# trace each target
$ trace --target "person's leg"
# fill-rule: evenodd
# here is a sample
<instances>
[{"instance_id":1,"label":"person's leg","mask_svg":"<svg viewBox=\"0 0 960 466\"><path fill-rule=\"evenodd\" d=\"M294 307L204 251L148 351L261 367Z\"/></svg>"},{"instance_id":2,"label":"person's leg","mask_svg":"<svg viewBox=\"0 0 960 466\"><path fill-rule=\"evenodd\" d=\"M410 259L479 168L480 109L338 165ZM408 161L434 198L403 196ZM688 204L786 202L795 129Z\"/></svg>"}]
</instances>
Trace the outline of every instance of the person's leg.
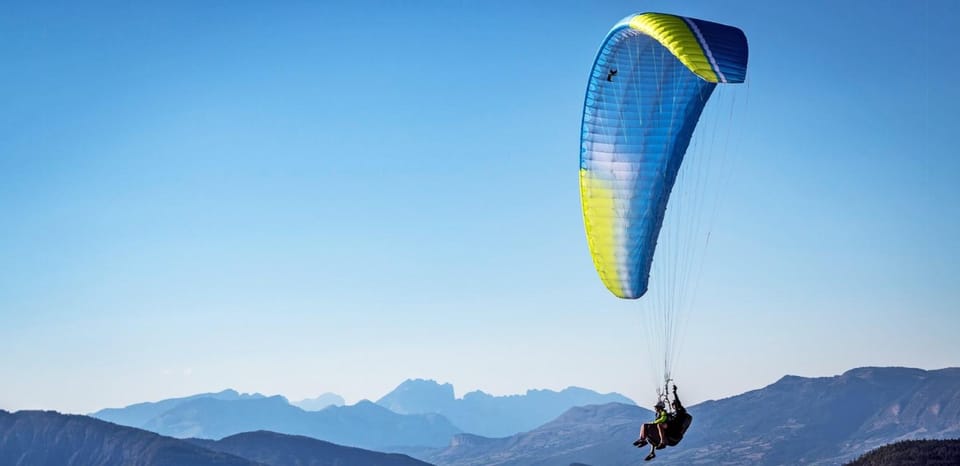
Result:
<instances>
[{"instance_id":1,"label":"person's leg","mask_svg":"<svg viewBox=\"0 0 960 466\"><path fill-rule=\"evenodd\" d=\"M665 448L666 433L667 423L662 423L657 425L657 429L659 436L659 440L657 443L657 448Z\"/></svg>"},{"instance_id":2,"label":"person's leg","mask_svg":"<svg viewBox=\"0 0 960 466\"><path fill-rule=\"evenodd\" d=\"M645 461L649 461L655 458L656 456L655 449L655 445L651 444L651 448L649 454L645 457Z\"/></svg>"},{"instance_id":3,"label":"person's leg","mask_svg":"<svg viewBox=\"0 0 960 466\"><path fill-rule=\"evenodd\" d=\"M662 441L662 436L659 428L660 424L647 424L645 433L646 433L645 439L652 445L659 445Z\"/></svg>"},{"instance_id":4,"label":"person's leg","mask_svg":"<svg viewBox=\"0 0 960 466\"><path fill-rule=\"evenodd\" d=\"M633 442L633 446L642 447L647 444L646 434L646 430L647 424L642 424L640 429L639 438Z\"/></svg>"}]
</instances>

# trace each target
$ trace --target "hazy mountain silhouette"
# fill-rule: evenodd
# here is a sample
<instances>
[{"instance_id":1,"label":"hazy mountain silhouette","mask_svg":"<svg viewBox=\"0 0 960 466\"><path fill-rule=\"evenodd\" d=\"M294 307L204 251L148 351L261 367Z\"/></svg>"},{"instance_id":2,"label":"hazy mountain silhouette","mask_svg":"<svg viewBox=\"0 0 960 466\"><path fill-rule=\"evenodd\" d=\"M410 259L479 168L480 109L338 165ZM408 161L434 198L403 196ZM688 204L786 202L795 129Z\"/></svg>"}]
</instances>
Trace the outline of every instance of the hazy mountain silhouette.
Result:
<instances>
[{"instance_id":1,"label":"hazy mountain silhouette","mask_svg":"<svg viewBox=\"0 0 960 466\"><path fill-rule=\"evenodd\" d=\"M0 465L25 466L299 466L429 466L429 464L405 455L383 453L338 445L306 437L286 435L263 431L240 434L217 441L198 439L181 440L163 436L136 428L121 426L87 416L65 415L54 412L26 411L11 413L0 410Z\"/></svg>"},{"instance_id":2,"label":"hazy mountain silhouette","mask_svg":"<svg viewBox=\"0 0 960 466\"><path fill-rule=\"evenodd\" d=\"M440 415L401 415L368 401L363 401L352 406L330 407L321 411L309 412L291 405L281 395L263 398L238 400L223 400L206 397L194 399L181 403L144 424L144 428L161 434L179 438L195 437L216 439L244 432L263 430L295 435L303 435L343 445L381 450L397 446L422 446L437 447L447 445L453 435L461 431Z\"/></svg>"},{"instance_id":3,"label":"hazy mountain silhouette","mask_svg":"<svg viewBox=\"0 0 960 466\"><path fill-rule=\"evenodd\" d=\"M503 438L489 438L466 434L456 435L448 448L429 455L425 459L440 465L471 465L480 466L505 464L512 465L536 465L545 464L566 466L576 462L605 465L634 464L643 457L637 456L638 450L629 445L636 437L641 421L652 419L653 413L640 407L616 403L572 408L558 418L532 431Z\"/></svg>"},{"instance_id":4,"label":"hazy mountain silhouette","mask_svg":"<svg viewBox=\"0 0 960 466\"><path fill-rule=\"evenodd\" d=\"M299 401L296 407L281 396L268 397L258 394L244 395L232 390L137 404L122 408L105 409L92 414L98 418L179 438L198 437L215 439L243 432L262 430L309 436L346 445L377 449L389 448L393 450L419 454L426 450L447 445L451 436L464 428L447 418L452 415L469 427L468 431L491 436L503 436L531 429L557 416L572 406L619 401L632 404L631 400L617 394L601 394L574 386L558 392L547 390L528 390L525 395L494 396L478 391L468 393L461 399L455 398L452 385L426 380L408 380L379 400L378 404L391 410L373 409L368 401L352 406L326 407L313 413L304 412L320 405L342 402L342 398L334 394L325 394L315 399Z\"/></svg>"},{"instance_id":5,"label":"hazy mountain silhouette","mask_svg":"<svg viewBox=\"0 0 960 466\"><path fill-rule=\"evenodd\" d=\"M878 446L905 439L922 438L948 438L960 436L960 367L930 371L904 368L859 368L834 377L812 378L787 376L767 387L722 400L705 402L688 408L695 419L682 444L658 453L657 464L788 464L811 463L840 464ZM573 408L553 421L529 432L500 439L491 439L468 435L457 435L449 447L425 456L427 460L442 465L568 465L575 462L609 465L636 464L647 453L631 446L641 423L652 419L652 413L639 407L619 404Z\"/></svg>"},{"instance_id":6,"label":"hazy mountain silhouette","mask_svg":"<svg viewBox=\"0 0 960 466\"><path fill-rule=\"evenodd\" d=\"M630 444L636 437L640 423L652 419L653 413L637 406L617 403L572 408L556 419L532 431L503 438L489 438L468 434L456 435L447 449L435 452L423 458L439 465L469 465L476 466L499 465L567 465L577 462L602 465L635 464L644 456Z\"/></svg>"},{"instance_id":7,"label":"hazy mountain silhouette","mask_svg":"<svg viewBox=\"0 0 960 466\"><path fill-rule=\"evenodd\" d=\"M134 428L121 426L86 416L65 415L50 411L22 411L11 413L0 410L0 465L23 466L209 466L263 466L258 463L222 452L212 451L190 443Z\"/></svg>"},{"instance_id":8,"label":"hazy mountain silhouette","mask_svg":"<svg viewBox=\"0 0 960 466\"><path fill-rule=\"evenodd\" d=\"M148 421L181 403L201 398L210 398L224 400L236 400L265 398L260 393L248 394L242 394L230 388L217 393L203 393L185 397L168 399L155 402L148 402L140 403L121 408L107 408L91 414L91 416L114 423L135 427L143 427Z\"/></svg>"},{"instance_id":9,"label":"hazy mountain silhouette","mask_svg":"<svg viewBox=\"0 0 960 466\"><path fill-rule=\"evenodd\" d=\"M493 396L480 391L469 392L460 399L455 398L453 385L440 384L432 380L415 379L405 381L376 403L398 413L409 414L437 413L446 417L455 425L467 432L488 437L500 437L530 430L556 417L572 407L613 402L634 404L632 400L616 393L602 394L583 388L570 387L559 392L548 390L528 390L524 395Z\"/></svg>"},{"instance_id":10,"label":"hazy mountain silhouette","mask_svg":"<svg viewBox=\"0 0 960 466\"><path fill-rule=\"evenodd\" d=\"M293 402L290 403L307 411L318 411L330 406L342 406L345 404L345 400L340 396L336 394L327 392L322 394L317 397Z\"/></svg>"},{"instance_id":11,"label":"hazy mountain silhouette","mask_svg":"<svg viewBox=\"0 0 960 466\"><path fill-rule=\"evenodd\" d=\"M865 454L856 460L847 464L847 466L886 466L917 465L960 465L960 438L950 440L913 440L903 441L881 447Z\"/></svg>"},{"instance_id":12,"label":"hazy mountain silhouette","mask_svg":"<svg viewBox=\"0 0 960 466\"><path fill-rule=\"evenodd\" d=\"M274 466L352 466L430 466L428 463L401 454L376 452L362 449L342 446L308 437L286 435L265 431L258 431L234 435L217 441L200 439L188 439L186 440L210 450L223 452Z\"/></svg>"}]
</instances>

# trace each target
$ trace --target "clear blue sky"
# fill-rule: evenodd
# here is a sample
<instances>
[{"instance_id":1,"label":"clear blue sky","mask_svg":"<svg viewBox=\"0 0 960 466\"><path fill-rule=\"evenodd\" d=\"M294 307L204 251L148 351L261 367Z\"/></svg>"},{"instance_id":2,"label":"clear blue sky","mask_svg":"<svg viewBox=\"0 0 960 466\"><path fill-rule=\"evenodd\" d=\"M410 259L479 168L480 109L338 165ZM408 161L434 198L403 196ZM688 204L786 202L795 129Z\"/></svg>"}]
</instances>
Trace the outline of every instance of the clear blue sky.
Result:
<instances>
[{"instance_id":1,"label":"clear blue sky","mask_svg":"<svg viewBox=\"0 0 960 466\"><path fill-rule=\"evenodd\" d=\"M584 236L578 192L579 125L586 79L597 48L610 26L629 13L660 10L735 25L745 30L751 46L746 109L731 118L742 141L706 255L696 308L687 329L678 376L690 402L727 396L768 384L785 374L824 376L865 365L960 366L960 207L958 22L960 3L953 1L810 1L788 7L779 2L647 1L574 2L438 1L398 2L164 2L154 5L24 2L6 7L0 18L0 313L0 409L42 408L78 412L229 387L302 398L333 390L351 401L381 396L407 377L425 377L453 383L460 394L477 388L499 395L572 385L623 393L643 403L650 396L636 303L617 300L604 289L594 271Z\"/></svg>"}]
</instances>

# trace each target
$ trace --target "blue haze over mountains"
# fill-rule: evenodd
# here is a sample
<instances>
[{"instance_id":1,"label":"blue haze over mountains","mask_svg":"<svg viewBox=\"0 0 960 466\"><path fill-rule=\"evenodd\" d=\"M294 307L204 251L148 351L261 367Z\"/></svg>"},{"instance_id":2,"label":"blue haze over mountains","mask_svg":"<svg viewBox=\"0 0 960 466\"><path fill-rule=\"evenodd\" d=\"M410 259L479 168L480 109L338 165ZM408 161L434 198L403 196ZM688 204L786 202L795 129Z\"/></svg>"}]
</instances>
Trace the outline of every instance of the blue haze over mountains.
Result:
<instances>
[{"instance_id":1,"label":"blue haze over mountains","mask_svg":"<svg viewBox=\"0 0 960 466\"><path fill-rule=\"evenodd\" d=\"M166 399L158 402L147 402L139 403L122 408L107 408L94 413L93 416L118 424L135 427L141 427L147 424L150 420L179 405L189 401L204 398L208 398L228 401L265 398L260 394L241 394L234 390L228 389L215 393L203 393L186 397Z\"/></svg>"},{"instance_id":2,"label":"blue haze over mountains","mask_svg":"<svg viewBox=\"0 0 960 466\"><path fill-rule=\"evenodd\" d=\"M345 404L345 400L340 396L336 394L328 392L313 398L292 402L290 403L307 411L318 411L330 406L342 406Z\"/></svg>"},{"instance_id":3,"label":"blue haze over mountains","mask_svg":"<svg viewBox=\"0 0 960 466\"><path fill-rule=\"evenodd\" d=\"M840 376L813 378L786 376L766 387L722 400L704 402L688 408L695 420L680 446L658 452L656 464L739 464L762 465L804 464L841 464L879 446L902 440L922 438L940 439L960 437L960 367L929 371L905 368L867 368L852 369ZM500 439L493 439L467 434L456 435L448 448L425 455L424 459L445 466L528 465L532 464L565 466L576 462L594 465L635 465L647 453L629 445L637 437L639 425L652 419L653 414L643 408L618 404L574 408L555 420L531 431Z\"/></svg>"},{"instance_id":4,"label":"blue haze over mountains","mask_svg":"<svg viewBox=\"0 0 960 466\"><path fill-rule=\"evenodd\" d=\"M240 394L233 390L228 390L98 411L91 416L119 424L140 428L175 438L193 437L215 439L248 431L263 430L314 437L345 445L382 450L407 451L446 447L454 433L469 432L490 436L506 436L532 429L558 416L573 406L614 402L633 403L629 399L618 394L600 394L590 390L572 387L558 392L550 390L530 390L525 395L494 396L478 391L469 393L461 399L455 399L453 385L419 379L406 381L375 403L365 400L350 406L328 406L318 411L308 411L292 404L282 396L266 396L259 394Z\"/></svg>"},{"instance_id":5,"label":"blue haze over mountains","mask_svg":"<svg viewBox=\"0 0 960 466\"><path fill-rule=\"evenodd\" d=\"M440 384L432 380L417 379L406 381L390 393L378 400L378 404L398 413L411 414L438 413L450 419L453 424L467 432L488 437L507 436L532 429L556 417L571 407L595 404L615 403L634 404L632 400L618 393L602 394L580 387L569 387L559 392L548 390L528 390L524 395L495 396L479 391L469 392L459 399L455 397L454 388L450 383Z\"/></svg>"},{"instance_id":6,"label":"blue haze over mountains","mask_svg":"<svg viewBox=\"0 0 960 466\"><path fill-rule=\"evenodd\" d=\"M225 400L214 398L197 398L184 401L138 427L164 435L179 438L194 437L216 439L244 432L266 430L288 434L308 436L344 445L383 450L398 446L439 447L448 444L450 436L461 431L442 416L435 414L401 415L368 401L362 401L352 406L332 407L313 412L293 406L282 395L240 400Z\"/></svg>"},{"instance_id":7,"label":"blue haze over mountains","mask_svg":"<svg viewBox=\"0 0 960 466\"><path fill-rule=\"evenodd\" d=\"M633 465L646 453L630 445L640 424L653 418L651 412L635 405L615 402L572 407L533 428L498 437L479 435L450 420L446 415L483 427L482 416L500 417L504 405L531 412L566 392L568 402L586 394L598 398L612 397L574 388L558 392L533 390L513 397L493 397L479 392L457 400L448 384L412 379L377 401L408 413L400 414L370 401L308 413L279 396L241 395L230 391L135 405L131 411L103 410L97 416L140 420L146 428L182 436L207 436L215 439L237 430L255 431L249 438L258 440L255 448L240 455L241 441L190 439L191 444L204 447L201 456L217 453L270 459L280 445L301 449L307 457L318 446L305 437L272 437L268 430L298 433L321 441L388 452L400 452L439 466L524 465ZM879 446L912 438L960 438L960 368L933 370L869 367L854 369L838 376L813 378L786 376L766 387L721 400L708 401L688 407L695 420L681 445L658 452L657 464L841 464ZM122 432L116 439L104 434L90 438L113 445L139 438ZM23 436L15 432L0 437L0 455ZM468 401L473 397L495 406L489 410L469 410L485 404ZM175 439L160 436L157 445L166 445ZM47 439L59 443L61 437ZM149 412L155 415L143 422Z\"/></svg>"}]
</instances>

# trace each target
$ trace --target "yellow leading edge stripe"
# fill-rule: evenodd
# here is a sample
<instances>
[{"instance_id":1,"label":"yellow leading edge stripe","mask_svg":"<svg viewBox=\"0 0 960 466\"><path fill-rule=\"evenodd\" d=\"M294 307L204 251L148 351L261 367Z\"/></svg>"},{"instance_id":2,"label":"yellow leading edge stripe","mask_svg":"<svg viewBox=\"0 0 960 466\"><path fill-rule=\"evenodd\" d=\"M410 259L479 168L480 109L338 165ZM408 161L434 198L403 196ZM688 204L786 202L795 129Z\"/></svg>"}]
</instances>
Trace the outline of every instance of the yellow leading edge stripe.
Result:
<instances>
[{"instance_id":1,"label":"yellow leading edge stripe","mask_svg":"<svg viewBox=\"0 0 960 466\"><path fill-rule=\"evenodd\" d=\"M656 13L645 13L632 17L629 22L630 28L641 32L658 41L695 74L709 82L718 83L719 79L700 44L688 25L682 18L671 15Z\"/></svg>"},{"instance_id":2,"label":"yellow leading edge stripe","mask_svg":"<svg viewBox=\"0 0 960 466\"><path fill-rule=\"evenodd\" d=\"M594 265L600 276L602 282L613 294L619 297L624 297L623 285L618 274L616 244L612 241L596 241L597 238L614 238L615 226L615 215L590 215L590 210L601 212L615 212L615 195L608 182L604 180L591 177L589 171L580 168L580 182L582 207L587 236Z\"/></svg>"}]
</instances>

